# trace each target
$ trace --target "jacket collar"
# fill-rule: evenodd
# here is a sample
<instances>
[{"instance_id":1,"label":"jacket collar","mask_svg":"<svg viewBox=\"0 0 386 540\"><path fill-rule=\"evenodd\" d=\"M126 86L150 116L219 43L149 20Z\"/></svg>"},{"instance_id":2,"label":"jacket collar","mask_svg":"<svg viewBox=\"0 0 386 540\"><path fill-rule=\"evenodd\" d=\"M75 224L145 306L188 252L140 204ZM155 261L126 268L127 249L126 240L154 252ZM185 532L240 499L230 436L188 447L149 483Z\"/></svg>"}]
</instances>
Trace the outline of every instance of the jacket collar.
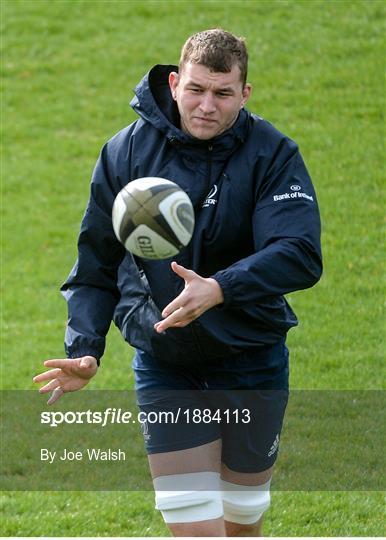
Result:
<instances>
[{"instance_id":1,"label":"jacket collar","mask_svg":"<svg viewBox=\"0 0 386 540\"><path fill-rule=\"evenodd\" d=\"M195 138L183 132L180 128L180 116L175 102L172 98L168 82L168 76L171 71L178 71L178 67L173 65L156 65L147 73L134 90L135 96L131 101L131 106L137 113L142 118L164 134L171 144L183 153L187 153L191 156L201 157L208 152L208 148L212 149L213 159L223 159L230 155L247 137L250 124L250 115L246 110L242 109L235 123L226 131L213 139L204 141Z\"/></svg>"}]
</instances>

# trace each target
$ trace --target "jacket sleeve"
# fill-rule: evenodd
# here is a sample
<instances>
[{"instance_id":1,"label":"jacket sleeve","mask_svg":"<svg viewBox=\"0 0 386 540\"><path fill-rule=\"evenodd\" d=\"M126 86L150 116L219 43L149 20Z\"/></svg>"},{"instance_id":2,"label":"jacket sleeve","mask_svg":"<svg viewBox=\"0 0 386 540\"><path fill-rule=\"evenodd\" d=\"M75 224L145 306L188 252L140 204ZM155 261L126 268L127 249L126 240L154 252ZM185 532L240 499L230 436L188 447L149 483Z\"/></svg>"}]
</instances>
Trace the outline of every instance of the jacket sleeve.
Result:
<instances>
[{"instance_id":1,"label":"jacket sleeve","mask_svg":"<svg viewBox=\"0 0 386 540\"><path fill-rule=\"evenodd\" d=\"M320 219L316 195L310 178L297 146L290 140L284 139L279 146L261 181L257 181L258 186L252 222L255 253L237 262L213 275L223 290L225 307L239 307L257 303L265 297L282 295L313 286L320 278L322 271L322 261L320 239Z\"/></svg>"},{"instance_id":2,"label":"jacket sleeve","mask_svg":"<svg viewBox=\"0 0 386 540\"><path fill-rule=\"evenodd\" d=\"M117 240L113 231L111 215L112 207L116 195L127 180L122 180L114 165L114 145L109 148L109 142L103 148L92 175L90 196L86 211L82 221L78 243L78 258L67 280L61 287L61 291L68 304L68 320L65 337L65 349L68 357L72 358L88 355L96 357L98 361L103 354L105 346L105 338L110 325L115 307L120 297L117 285L117 274L118 268L125 254L125 249Z\"/></svg>"}]
</instances>

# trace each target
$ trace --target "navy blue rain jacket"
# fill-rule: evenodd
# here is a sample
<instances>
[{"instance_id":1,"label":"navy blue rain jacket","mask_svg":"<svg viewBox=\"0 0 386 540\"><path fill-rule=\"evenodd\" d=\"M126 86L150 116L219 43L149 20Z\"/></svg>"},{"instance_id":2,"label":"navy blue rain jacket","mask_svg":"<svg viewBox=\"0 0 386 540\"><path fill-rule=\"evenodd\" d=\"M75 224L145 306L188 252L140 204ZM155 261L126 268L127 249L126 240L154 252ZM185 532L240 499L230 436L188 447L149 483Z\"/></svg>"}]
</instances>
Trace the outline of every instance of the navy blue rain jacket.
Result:
<instances>
[{"instance_id":1,"label":"navy blue rain jacket","mask_svg":"<svg viewBox=\"0 0 386 540\"><path fill-rule=\"evenodd\" d=\"M203 362L276 343L298 322L283 294L313 286L321 276L320 218L315 192L297 145L261 118L242 109L236 122L229 130L209 141L198 140L181 131L178 111L168 88L168 74L177 67L157 65L147 74L136 88L131 105L140 118L117 134L104 145L93 173L90 198L82 223L78 244L78 259L62 289L68 304L69 315L65 341L66 354L72 358L88 354L100 359L104 351L106 334L113 318L127 342L163 361L183 363ZM172 180L188 193L194 206L196 222L193 238L174 260L204 277L214 277L223 289L224 303L209 310L185 328L171 329L160 335L152 327L161 317L161 310L183 290L184 282L170 268L171 259L158 261L135 258L117 241L112 228L111 211L115 196L128 181L147 176L157 176Z\"/></svg>"}]
</instances>

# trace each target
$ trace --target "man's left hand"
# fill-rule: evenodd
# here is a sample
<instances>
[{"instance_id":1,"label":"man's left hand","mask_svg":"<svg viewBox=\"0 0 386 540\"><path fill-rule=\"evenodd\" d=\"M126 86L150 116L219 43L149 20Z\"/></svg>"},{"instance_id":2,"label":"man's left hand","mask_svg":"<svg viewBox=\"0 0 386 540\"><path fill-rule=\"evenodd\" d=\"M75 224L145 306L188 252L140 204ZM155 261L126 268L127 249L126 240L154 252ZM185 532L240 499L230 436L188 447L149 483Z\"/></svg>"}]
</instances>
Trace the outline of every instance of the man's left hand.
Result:
<instances>
[{"instance_id":1,"label":"man's left hand","mask_svg":"<svg viewBox=\"0 0 386 540\"><path fill-rule=\"evenodd\" d=\"M185 289L170 304L165 307L162 313L164 319L153 326L158 333L161 333L170 327L182 327L186 326L209 309L223 302L224 300L222 289L216 280L212 278L203 278L193 271L185 268L173 261L171 267L176 274L185 280Z\"/></svg>"}]
</instances>

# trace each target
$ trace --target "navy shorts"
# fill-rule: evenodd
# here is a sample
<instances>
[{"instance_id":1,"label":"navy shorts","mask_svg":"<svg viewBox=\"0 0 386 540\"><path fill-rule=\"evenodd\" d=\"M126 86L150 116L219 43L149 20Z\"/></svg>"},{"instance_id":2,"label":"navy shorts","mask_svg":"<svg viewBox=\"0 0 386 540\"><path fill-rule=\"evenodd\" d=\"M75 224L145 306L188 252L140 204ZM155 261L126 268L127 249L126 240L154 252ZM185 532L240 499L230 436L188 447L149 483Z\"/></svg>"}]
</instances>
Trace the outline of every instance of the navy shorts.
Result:
<instances>
[{"instance_id":1,"label":"navy shorts","mask_svg":"<svg viewBox=\"0 0 386 540\"><path fill-rule=\"evenodd\" d=\"M280 434L288 398L288 350L283 340L272 346L268 346L227 358L195 366L178 366L159 361L143 351L137 351L133 361L137 397L146 449L149 454L168 452L196 447L218 439L222 439L222 462L229 468L237 472L254 473L263 471L271 467L277 458Z\"/></svg>"}]
</instances>

